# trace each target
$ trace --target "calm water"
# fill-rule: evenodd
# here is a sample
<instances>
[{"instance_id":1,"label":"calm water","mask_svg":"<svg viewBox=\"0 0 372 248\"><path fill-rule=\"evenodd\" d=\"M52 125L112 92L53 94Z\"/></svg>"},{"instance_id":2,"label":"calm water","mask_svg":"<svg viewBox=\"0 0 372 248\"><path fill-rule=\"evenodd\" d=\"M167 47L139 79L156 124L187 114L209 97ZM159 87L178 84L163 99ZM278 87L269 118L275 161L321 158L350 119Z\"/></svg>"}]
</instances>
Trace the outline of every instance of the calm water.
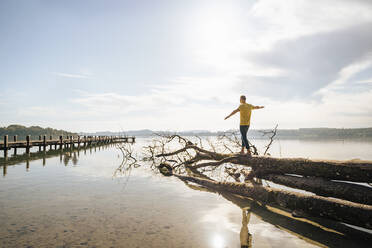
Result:
<instances>
[{"instance_id":1,"label":"calm water","mask_svg":"<svg viewBox=\"0 0 372 248\"><path fill-rule=\"evenodd\" d=\"M252 247L364 247L357 243L358 237L348 238L326 226L322 226L309 220L291 217L285 214L266 210L234 196L206 192L199 188L191 188L175 178L162 176L152 172L146 165L132 170L125 174L114 173L122 161L120 152L112 146L101 148L59 153L33 160L12 162L6 169L0 167L5 175L0 178L0 247L214 247L218 248L231 247L241 247L248 240ZM282 140L275 143L271 151L272 156L336 159L348 159L355 158L372 160L372 142L354 141L314 141ZM138 151L148 140L139 138L134 148ZM259 147L263 147L267 141L258 140L253 142Z\"/></svg>"}]
</instances>

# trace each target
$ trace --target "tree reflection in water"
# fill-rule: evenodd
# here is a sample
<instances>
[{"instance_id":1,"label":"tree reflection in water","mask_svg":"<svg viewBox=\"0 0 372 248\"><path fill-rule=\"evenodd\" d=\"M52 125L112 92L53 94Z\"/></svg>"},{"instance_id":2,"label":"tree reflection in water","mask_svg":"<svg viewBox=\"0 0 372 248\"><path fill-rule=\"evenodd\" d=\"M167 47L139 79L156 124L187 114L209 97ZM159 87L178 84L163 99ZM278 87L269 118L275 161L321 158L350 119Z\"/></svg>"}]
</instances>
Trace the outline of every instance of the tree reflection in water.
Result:
<instances>
[{"instance_id":1,"label":"tree reflection in water","mask_svg":"<svg viewBox=\"0 0 372 248\"><path fill-rule=\"evenodd\" d=\"M185 185L194 190L213 193L217 193L240 208L242 212L242 225L240 233L240 239L241 247L252 247L252 235L249 231L248 225L252 213L264 222L269 223L280 229L293 235L309 243L322 247L369 247L372 240L372 234L362 231L356 229L338 222L321 218L309 217L304 218L292 216L292 212L277 206L273 206L265 205L252 199L223 191L189 182L178 178L185 183ZM126 148L121 150L123 154L123 161L114 174L137 168L142 165L137 161L139 161L146 167L151 169L155 173L160 173L157 165L147 161L146 157L137 159L132 150L126 146ZM189 176L200 177L205 179L214 180L196 170L187 169L182 172ZM256 180L255 184L262 184L262 180Z\"/></svg>"},{"instance_id":2,"label":"tree reflection in water","mask_svg":"<svg viewBox=\"0 0 372 248\"><path fill-rule=\"evenodd\" d=\"M341 223L318 218L297 218L292 216L291 213L277 206L271 206L263 205L251 199L198 185L185 181L183 181L188 188L195 190L212 193L217 193L240 208L242 212L242 224L240 232L240 237L241 247L252 247L252 237L248 226L250 219L252 213L264 222L269 223L280 229L285 231L302 239L309 243L317 245L321 247L370 247L370 243L372 239L372 235L368 233L354 229ZM3 176L7 175L7 167L25 162L27 171L30 169L30 161L41 159L45 162L48 158L60 156L60 162L67 166L72 163L75 167L78 163L80 153L83 149L85 155L88 149L90 153L96 149L91 147L89 148L52 150L14 156L10 157L6 162L0 159L0 166L3 166ZM127 145L125 149L121 149L123 155L123 159L117 169L113 172L113 176L126 176L125 185L128 181L132 170L141 166L151 169L155 173L160 173L156 166L147 162L145 158L138 158L138 156L133 154L133 146ZM185 174L195 176L206 177L196 171L185 170ZM113 145L106 145L100 149L103 149Z\"/></svg>"}]
</instances>

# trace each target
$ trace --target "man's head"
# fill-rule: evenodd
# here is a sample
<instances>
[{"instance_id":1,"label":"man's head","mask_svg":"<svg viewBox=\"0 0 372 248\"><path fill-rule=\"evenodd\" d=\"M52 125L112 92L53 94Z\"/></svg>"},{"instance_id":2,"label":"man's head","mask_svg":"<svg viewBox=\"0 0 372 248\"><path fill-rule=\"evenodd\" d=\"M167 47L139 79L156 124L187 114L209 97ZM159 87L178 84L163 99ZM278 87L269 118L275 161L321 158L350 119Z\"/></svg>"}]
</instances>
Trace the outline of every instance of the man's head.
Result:
<instances>
[{"instance_id":1,"label":"man's head","mask_svg":"<svg viewBox=\"0 0 372 248\"><path fill-rule=\"evenodd\" d=\"M240 96L240 101L241 103L245 103L246 101L246 97L243 95Z\"/></svg>"}]
</instances>

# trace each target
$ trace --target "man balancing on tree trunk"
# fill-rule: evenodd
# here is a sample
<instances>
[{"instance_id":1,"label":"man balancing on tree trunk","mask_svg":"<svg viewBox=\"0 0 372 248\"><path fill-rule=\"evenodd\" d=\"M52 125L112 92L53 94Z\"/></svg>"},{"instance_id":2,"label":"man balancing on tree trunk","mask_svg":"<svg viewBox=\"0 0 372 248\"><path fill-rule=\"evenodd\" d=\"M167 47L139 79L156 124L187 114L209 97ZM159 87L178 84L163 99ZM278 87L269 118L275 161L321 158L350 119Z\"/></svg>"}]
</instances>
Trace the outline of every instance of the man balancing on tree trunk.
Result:
<instances>
[{"instance_id":1,"label":"man balancing on tree trunk","mask_svg":"<svg viewBox=\"0 0 372 248\"><path fill-rule=\"evenodd\" d=\"M254 109L261 109L265 107L263 106L254 106L250 104L246 103L246 98L243 94L240 98L240 106L229 115L225 117L225 120L232 116L233 115L238 112L240 112L240 131L242 138L242 148L240 153L244 155L244 146L247 150L247 155L251 157L251 153L249 147L249 143L247 138L247 134L250 124L251 115L251 111Z\"/></svg>"}]
</instances>

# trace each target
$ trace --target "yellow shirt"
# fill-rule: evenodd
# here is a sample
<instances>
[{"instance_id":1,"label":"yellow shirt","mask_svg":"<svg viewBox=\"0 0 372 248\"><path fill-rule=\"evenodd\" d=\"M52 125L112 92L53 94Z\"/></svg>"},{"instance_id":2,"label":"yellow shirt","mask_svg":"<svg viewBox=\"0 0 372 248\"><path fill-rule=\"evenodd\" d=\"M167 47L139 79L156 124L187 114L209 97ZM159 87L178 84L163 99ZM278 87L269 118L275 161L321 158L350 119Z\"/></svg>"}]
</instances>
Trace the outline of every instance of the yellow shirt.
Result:
<instances>
[{"instance_id":1,"label":"yellow shirt","mask_svg":"<svg viewBox=\"0 0 372 248\"><path fill-rule=\"evenodd\" d=\"M240 112L240 125L250 125L251 114L253 107L253 105L247 103L243 103L241 104L240 104L239 108L238 108Z\"/></svg>"}]
</instances>

